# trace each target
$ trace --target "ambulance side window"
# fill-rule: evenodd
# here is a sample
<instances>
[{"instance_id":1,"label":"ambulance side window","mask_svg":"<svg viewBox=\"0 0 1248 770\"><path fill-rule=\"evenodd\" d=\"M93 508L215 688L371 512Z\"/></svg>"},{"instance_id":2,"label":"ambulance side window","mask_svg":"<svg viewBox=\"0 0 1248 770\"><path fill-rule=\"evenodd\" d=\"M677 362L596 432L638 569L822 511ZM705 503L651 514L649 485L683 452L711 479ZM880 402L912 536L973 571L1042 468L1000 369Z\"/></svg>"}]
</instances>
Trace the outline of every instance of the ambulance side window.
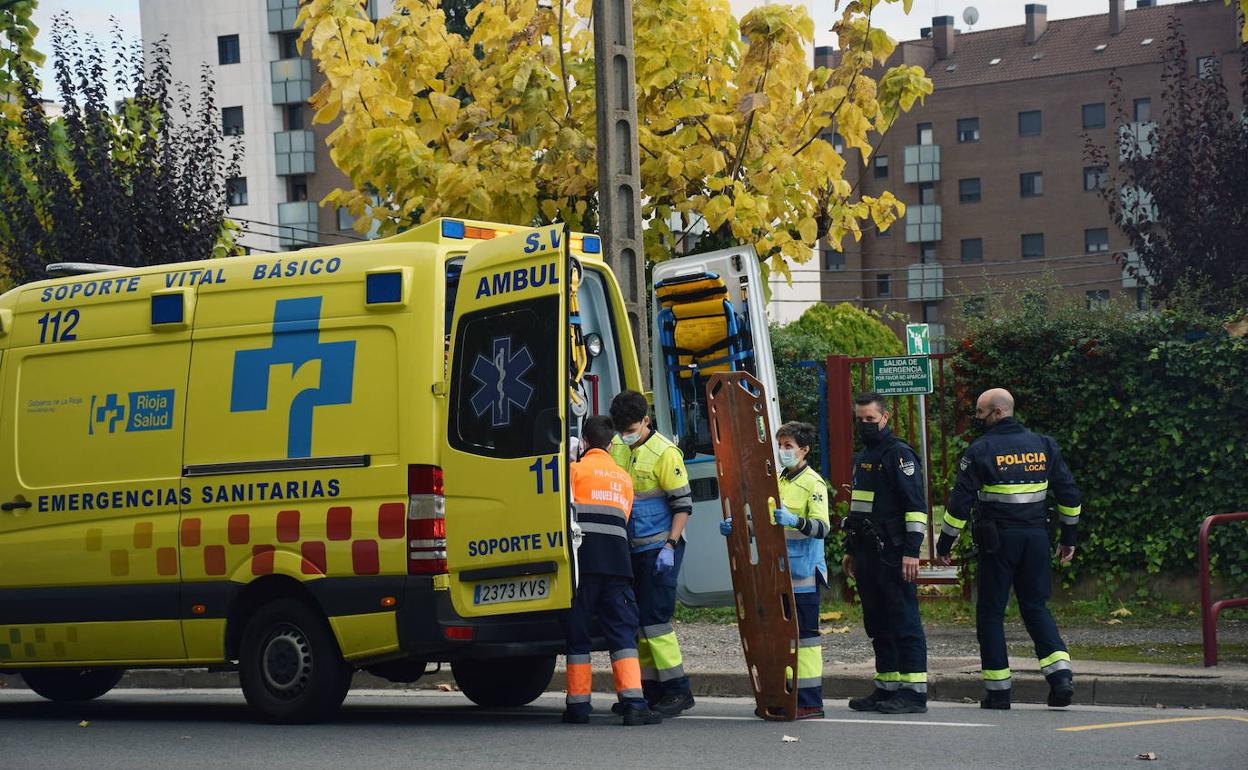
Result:
<instances>
[{"instance_id":1,"label":"ambulance side window","mask_svg":"<svg viewBox=\"0 0 1248 770\"><path fill-rule=\"evenodd\" d=\"M559 326L559 298L550 296L464 314L455 341L448 436L451 446L470 453L497 458L518 458L559 451L561 428L558 415L558 400L564 393L558 362L558 345L562 337Z\"/></svg>"}]
</instances>

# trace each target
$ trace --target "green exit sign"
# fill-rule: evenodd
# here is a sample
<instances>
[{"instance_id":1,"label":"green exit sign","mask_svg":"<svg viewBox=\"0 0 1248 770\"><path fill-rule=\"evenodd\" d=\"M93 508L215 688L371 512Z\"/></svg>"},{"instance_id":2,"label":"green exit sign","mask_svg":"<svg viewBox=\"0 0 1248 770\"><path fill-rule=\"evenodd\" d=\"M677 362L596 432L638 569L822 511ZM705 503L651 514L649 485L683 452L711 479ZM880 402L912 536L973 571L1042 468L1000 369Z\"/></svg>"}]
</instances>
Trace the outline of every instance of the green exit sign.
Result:
<instances>
[{"instance_id":1,"label":"green exit sign","mask_svg":"<svg viewBox=\"0 0 1248 770\"><path fill-rule=\"evenodd\" d=\"M883 396L904 395L928 395L933 391L930 363L928 356L908 356L903 357L873 358L872 362L874 390Z\"/></svg>"},{"instance_id":2,"label":"green exit sign","mask_svg":"<svg viewBox=\"0 0 1248 770\"><path fill-rule=\"evenodd\" d=\"M925 356L930 355L931 351L930 344L929 325L925 323L921 324L910 324L906 326L907 346L907 353L912 356Z\"/></svg>"}]
</instances>

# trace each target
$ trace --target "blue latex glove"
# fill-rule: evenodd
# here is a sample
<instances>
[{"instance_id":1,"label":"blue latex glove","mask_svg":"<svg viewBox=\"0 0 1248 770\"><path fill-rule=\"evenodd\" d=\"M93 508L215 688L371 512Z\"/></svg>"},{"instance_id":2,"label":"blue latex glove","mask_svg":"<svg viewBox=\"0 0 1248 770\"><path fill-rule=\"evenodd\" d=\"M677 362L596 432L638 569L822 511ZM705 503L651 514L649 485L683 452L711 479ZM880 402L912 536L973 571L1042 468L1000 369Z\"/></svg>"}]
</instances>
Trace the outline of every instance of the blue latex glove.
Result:
<instances>
[{"instance_id":1,"label":"blue latex glove","mask_svg":"<svg viewBox=\"0 0 1248 770\"><path fill-rule=\"evenodd\" d=\"M665 546L659 550L655 563L655 570L657 574L664 574L674 568L674 548Z\"/></svg>"},{"instance_id":2,"label":"blue latex glove","mask_svg":"<svg viewBox=\"0 0 1248 770\"><path fill-rule=\"evenodd\" d=\"M776 509L774 518L777 524L789 527L796 527L799 523L799 517L789 511L784 506Z\"/></svg>"},{"instance_id":3,"label":"blue latex glove","mask_svg":"<svg viewBox=\"0 0 1248 770\"><path fill-rule=\"evenodd\" d=\"M726 537L731 535L733 527L731 519L721 520L719 527L720 534Z\"/></svg>"}]
</instances>

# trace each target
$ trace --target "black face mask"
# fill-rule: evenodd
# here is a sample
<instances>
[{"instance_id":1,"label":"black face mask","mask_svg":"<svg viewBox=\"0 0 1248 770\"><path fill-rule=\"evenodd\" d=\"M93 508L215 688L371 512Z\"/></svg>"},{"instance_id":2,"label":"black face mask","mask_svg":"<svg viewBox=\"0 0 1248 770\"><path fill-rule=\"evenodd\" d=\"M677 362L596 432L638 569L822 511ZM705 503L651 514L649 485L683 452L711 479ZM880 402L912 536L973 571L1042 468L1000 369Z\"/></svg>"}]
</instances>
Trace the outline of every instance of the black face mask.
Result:
<instances>
[{"instance_id":1,"label":"black face mask","mask_svg":"<svg viewBox=\"0 0 1248 770\"><path fill-rule=\"evenodd\" d=\"M989 427L985 419L977 416L972 418L971 423L974 430L979 433L984 433Z\"/></svg>"},{"instance_id":2,"label":"black face mask","mask_svg":"<svg viewBox=\"0 0 1248 770\"><path fill-rule=\"evenodd\" d=\"M856 424L857 435L866 444L872 444L880 438L881 432L881 427L879 423L859 421Z\"/></svg>"}]
</instances>

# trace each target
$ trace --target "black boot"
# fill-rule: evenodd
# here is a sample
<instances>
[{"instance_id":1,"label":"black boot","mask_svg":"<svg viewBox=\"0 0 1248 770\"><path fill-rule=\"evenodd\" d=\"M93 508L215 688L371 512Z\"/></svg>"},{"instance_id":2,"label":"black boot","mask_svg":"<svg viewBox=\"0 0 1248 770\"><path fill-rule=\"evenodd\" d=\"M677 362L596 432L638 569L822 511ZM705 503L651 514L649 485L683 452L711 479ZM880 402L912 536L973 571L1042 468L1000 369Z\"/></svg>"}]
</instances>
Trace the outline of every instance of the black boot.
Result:
<instances>
[{"instance_id":1,"label":"black boot","mask_svg":"<svg viewBox=\"0 0 1248 770\"><path fill-rule=\"evenodd\" d=\"M682 712L691 708L696 704L691 693L682 693L680 694L670 694L666 695L657 703L652 706L652 710L668 718L679 716Z\"/></svg>"},{"instance_id":2,"label":"black boot","mask_svg":"<svg viewBox=\"0 0 1248 770\"><path fill-rule=\"evenodd\" d=\"M892 697L893 693L878 687L877 686L869 696L854 698L849 700L848 704L851 709L857 711L876 711L879 704L887 700Z\"/></svg>"},{"instance_id":3,"label":"black boot","mask_svg":"<svg viewBox=\"0 0 1248 770\"><path fill-rule=\"evenodd\" d=\"M985 693L984 697L980 702L981 709L1002 710L1009 710L1011 707L1011 690L990 690Z\"/></svg>"},{"instance_id":4,"label":"black boot","mask_svg":"<svg viewBox=\"0 0 1248 770\"><path fill-rule=\"evenodd\" d=\"M927 713L926 695L907 688L901 688L888 699L879 703L876 710L882 714L900 714Z\"/></svg>"},{"instance_id":5,"label":"black boot","mask_svg":"<svg viewBox=\"0 0 1248 770\"><path fill-rule=\"evenodd\" d=\"M652 725L661 723L663 720L663 715L657 711L649 708L630 704L623 704L622 715L623 717L622 724L626 726Z\"/></svg>"},{"instance_id":6,"label":"black boot","mask_svg":"<svg viewBox=\"0 0 1248 770\"><path fill-rule=\"evenodd\" d=\"M1060 708L1069 706L1073 699L1074 690L1073 685L1073 674L1069 671L1059 671L1047 677L1050 685L1050 690L1047 700L1047 705L1051 707Z\"/></svg>"}]
</instances>

